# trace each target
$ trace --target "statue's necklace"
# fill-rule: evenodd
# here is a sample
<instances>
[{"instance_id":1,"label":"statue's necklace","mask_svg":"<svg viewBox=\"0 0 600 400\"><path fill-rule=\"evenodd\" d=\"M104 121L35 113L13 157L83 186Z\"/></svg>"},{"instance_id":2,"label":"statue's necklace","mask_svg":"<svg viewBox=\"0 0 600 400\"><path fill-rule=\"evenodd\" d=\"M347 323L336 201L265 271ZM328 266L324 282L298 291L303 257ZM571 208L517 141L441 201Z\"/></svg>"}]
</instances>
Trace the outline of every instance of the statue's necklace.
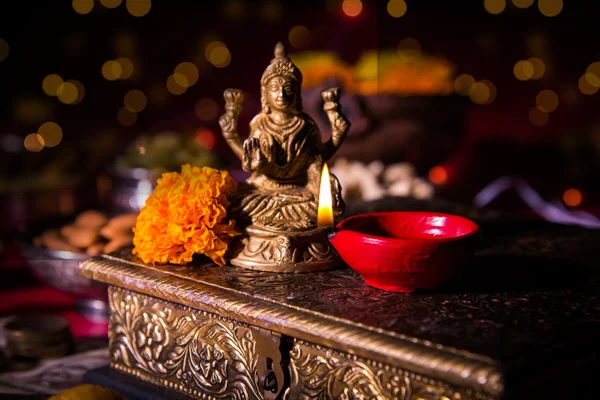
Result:
<instances>
[{"instance_id":1,"label":"statue's necklace","mask_svg":"<svg viewBox=\"0 0 600 400\"><path fill-rule=\"evenodd\" d=\"M281 140L286 139L289 135L298 131L303 127L304 121L301 117L295 116L287 123L283 125L279 125L274 122L267 116L264 119L263 117L261 126L265 131Z\"/></svg>"}]
</instances>

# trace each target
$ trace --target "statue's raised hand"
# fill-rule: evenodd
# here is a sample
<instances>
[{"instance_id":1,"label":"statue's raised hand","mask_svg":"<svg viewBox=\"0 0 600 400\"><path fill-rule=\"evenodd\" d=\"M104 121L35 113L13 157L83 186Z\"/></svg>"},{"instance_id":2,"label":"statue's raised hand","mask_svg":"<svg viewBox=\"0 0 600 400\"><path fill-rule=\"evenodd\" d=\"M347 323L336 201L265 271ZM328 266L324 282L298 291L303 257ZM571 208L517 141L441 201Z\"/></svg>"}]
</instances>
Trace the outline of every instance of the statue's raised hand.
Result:
<instances>
[{"instance_id":1,"label":"statue's raised hand","mask_svg":"<svg viewBox=\"0 0 600 400\"><path fill-rule=\"evenodd\" d=\"M261 150L259 140L256 138L249 138L244 141L243 146L243 153L242 168L247 172L253 172L257 170L262 166L266 159Z\"/></svg>"},{"instance_id":2,"label":"statue's raised hand","mask_svg":"<svg viewBox=\"0 0 600 400\"><path fill-rule=\"evenodd\" d=\"M226 112L220 117L219 122L223 135L227 138L237 134L237 120L242 108L242 106L244 99L243 92L238 89L226 89L224 92L225 108Z\"/></svg>"}]
</instances>

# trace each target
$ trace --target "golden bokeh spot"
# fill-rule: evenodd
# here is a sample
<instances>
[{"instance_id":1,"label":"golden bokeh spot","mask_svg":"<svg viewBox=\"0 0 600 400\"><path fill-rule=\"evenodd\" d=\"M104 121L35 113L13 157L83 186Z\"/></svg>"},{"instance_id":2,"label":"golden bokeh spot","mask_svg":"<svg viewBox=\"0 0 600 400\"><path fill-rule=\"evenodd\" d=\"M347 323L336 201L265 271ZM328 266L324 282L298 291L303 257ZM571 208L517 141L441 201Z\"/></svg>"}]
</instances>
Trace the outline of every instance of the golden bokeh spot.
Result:
<instances>
[{"instance_id":1,"label":"golden bokeh spot","mask_svg":"<svg viewBox=\"0 0 600 400\"><path fill-rule=\"evenodd\" d=\"M538 9L544 16L549 17L553 17L557 15L562 11L563 5L563 0L538 0Z\"/></svg>"},{"instance_id":2,"label":"golden bokeh spot","mask_svg":"<svg viewBox=\"0 0 600 400\"><path fill-rule=\"evenodd\" d=\"M119 75L119 79L124 79L122 80L128 79L131 77L134 71L134 67L133 62L129 59L125 57L118 57L114 62L118 64L120 66L121 72Z\"/></svg>"},{"instance_id":3,"label":"golden bokeh spot","mask_svg":"<svg viewBox=\"0 0 600 400\"><path fill-rule=\"evenodd\" d=\"M59 75L55 74L49 74L43 79L42 84L42 88L45 94L49 96L57 96L57 92L59 87L64 81Z\"/></svg>"},{"instance_id":4,"label":"golden bokeh spot","mask_svg":"<svg viewBox=\"0 0 600 400\"><path fill-rule=\"evenodd\" d=\"M183 62L176 66L174 73L174 78L179 85L185 87L190 87L197 83L199 76L199 72L197 66L190 62Z\"/></svg>"},{"instance_id":5,"label":"golden bokeh spot","mask_svg":"<svg viewBox=\"0 0 600 400\"><path fill-rule=\"evenodd\" d=\"M70 104L74 105L79 104L83 99L85 95L85 89L82 83L76 80L70 80L67 82L69 82L75 85L77 89L77 96L76 100L72 103Z\"/></svg>"},{"instance_id":6,"label":"golden bokeh spot","mask_svg":"<svg viewBox=\"0 0 600 400\"><path fill-rule=\"evenodd\" d=\"M145 15L150 11L151 7L151 0L126 0L126 7L129 13L133 16L137 17L141 17Z\"/></svg>"},{"instance_id":7,"label":"golden bokeh spot","mask_svg":"<svg viewBox=\"0 0 600 400\"><path fill-rule=\"evenodd\" d=\"M261 11L262 18L270 22L273 22L281 18L283 13L281 5L275 1L270 1L263 3Z\"/></svg>"},{"instance_id":8,"label":"golden bokeh spot","mask_svg":"<svg viewBox=\"0 0 600 400\"><path fill-rule=\"evenodd\" d=\"M297 25L290 29L288 36L289 41L292 46L298 49L304 49L310 45L311 37L311 33L309 29L305 26L301 25Z\"/></svg>"},{"instance_id":9,"label":"golden bokeh spot","mask_svg":"<svg viewBox=\"0 0 600 400\"><path fill-rule=\"evenodd\" d=\"M182 87L187 88L191 86L189 83L188 78L184 75L180 73L173 73L173 77L175 81L178 85Z\"/></svg>"},{"instance_id":10,"label":"golden bokeh spot","mask_svg":"<svg viewBox=\"0 0 600 400\"><path fill-rule=\"evenodd\" d=\"M361 1L359 0L344 0L342 4L342 10L347 16L354 17L358 16L362 11L363 6Z\"/></svg>"},{"instance_id":11,"label":"golden bokeh spot","mask_svg":"<svg viewBox=\"0 0 600 400\"><path fill-rule=\"evenodd\" d=\"M517 7L522 9L530 7L534 2L534 0L512 0L512 3Z\"/></svg>"},{"instance_id":12,"label":"golden bokeh spot","mask_svg":"<svg viewBox=\"0 0 600 400\"><path fill-rule=\"evenodd\" d=\"M38 123L52 118L52 106L46 99L34 97L25 97L17 100L14 104L14 108L15 118L20 121Z\"/></svg>"},{"instance_id":13,"label":"golden bokeh spot","mask_svg":"<svg viewBox=\"0 0 600 400\"><path fill-rule=\"evenodd\" d=\"M531 124L539 127L543 126L547 124L549 120L549 114L541 110L538 107L534 107L530 109L529 114L529 119Z\"/></svg>"},{"instance_id":14,"label":"golden bokeh spot","mask_svg":"<svg viewBox=\"0 0 600 400\"><path fill-rule=\"evenodd\" d=\"M73 0L72 3L73 10L77 13L81 15L85 15L90 13L93 10L94 6L94 0Z\"/></svg>"},{"instance_id":15,"label":"golden bokeh spot","mask_svg":"<svg viewBox=\"0 0 600 400\"><path fill-rule=\"evenodd\" d=\"M218 46L214 47L210 53L209 60L215 67L221 68L225 67L230 63L231 59L231 54L226 46L223 44Z\"/></svg>"},{"instance_id":16,"label":"golden bokeh spot","mask_svg":"<svg viewBox=\"0 0 600 400\"><path fill-rule=\"evenodd\" d=\"M541 90L536 97L536 104L539 109L547 113L555 111L559 104L559 97L554 91L550 90Z\"/></svg>"},{"instance_id":17,"label":"golden bokeh spot","mask_svg":"<svg viewBox=\"0 0 600 400\"><path fill-rule=\"evenodd\" d=\"M243 17L245 10L245 6L242 0L229 0L225 5L224 12L227 17L234 19L238 19Z\"/></svg>"},{"instance_id":18,"label":"golden bokeh spot","mask_svg":"<svg viewBox=\"0 0 600 400\"><path fill-rule=\"evenodd\" d=\"M114 60L109 60L104 63L101 69L102 74L104 78L110 81L116 80L120 78L123 71L120 64Z\"/></svg>"},{"instance_id":19,"label":"golden bokeh spot","mask_svg":"<svg viewBox=\"0 0 600 400\"><path fill-rule=\"evenodd\" d=\"M194 111L196 116L203 121L209 121L213 120L217 117L218 113L218 105L214 99L206 97L202 98L196 103Z\"/></svg>"},{"instance_id":20,"label":"golden bokeh spot","mask_svg":"<svg viewBox=\"0 0 600 400\"><path fill-rule=\"evenodd\" d=\"M531 79L539 79L543 77L546 71L546 66L544 62L541 58L535 57L531 57L526 61L530 62L533 67L533 73L531 77Z\"/></svg>"},{"instance_id":21,"label":"golden bokeh spot","mask_svg":"<svg viewBox=\"0 0 600 400\"><path fill-rule=\"evenodd\" d=\"M572 207L576 207L580 205L582 202L583 198L582 194L580 190L573 188L571 188L566 190L563 194L562 199L563 197L563 202L568 206Z\"/></svg>"},{"instance_id":22,"label":"golden bokeh spot","mask_svg":"<svg viewBox=\"0 0 600 400\"><path fill-rule=\"evenodd\" d=\"M79 92L77 87L74 83L70 81L66 81L59 86L57 90L57 96L60 102L67 104L73 104L77 99L79 95Z\"/></svg>"},{"instance_id":23,"label":"golden bokeh spot","mask_svg":"<svg viewBox=\"0 0 600 400\"><path fill-rule=\"evenodd\" d=\"M513 68L513 72L516 78L522 81L528 80L532 78L534 74L534 65L530 61L526 60L520 60L515 64Z\"/></svg>"},{"instance_id":24,"label":"golden bokeh spot","mask_svg":"<svg viewBox=\"0 0 600 400\"><path fill-rule=\"evenodd\" d=\"M486 104L490 100L491 94L490 88L482 81L478 81L471 86L469 90L469 96L472 101L477 104Z\"/></svg>"},{"instance_id":25,"label":"golden bokeh spot","mask_svg":"<svg viewBox=\"0 0 600 400\"><path fill-rule=\"evenodd\" d=\"M586 79L590 85L596 87L600 87L600 62L595 62L591 64L590 64L586 70L586 74L585 75Z\"/></svg>"},{"instance_id":26,"label":"golden bokeh spot","mask_svg":"<svg viewBox=\"0 0 600 400\"><path fill-rule=\"evenodd\" d=\"M128 111L138 113L145 109L147 105L147 98L145 94L140 90L135 89L128 92L124 97L124 106Z\"/></svg>"},{"instance_id":27,"label":"golden bokeh spot","mask_svg":"<svg viewBox=\"0 0 600 400\"><path fill-rule=\"evenodd\" d=\"M174 95L180 95L186 92L187 88L188 87L181 86L177 83L174 77L174 73L168 77L168 78L166 82L166 87L169 92Z\"/></svg>"},{"instance_id":28,"label":"golden bokeh spot","mask_svg":"<svg viewBox=\"0 0 600 400\"><path fill-rule=\"evenodd\" d=\"M4 60L8 57L9 51L9 46L6 40L2 39L0 39L0 62Z\"/></svg>"},{"instance_id":29,"label":"golden bokeh spot","mask_svg":"<svg viewBox=\"0 0 600 400\"><path fill-rule=\"evenodd\" d=\"M475 82L474 77L468 74L462 74L458 75L454 81L454 89L457 93L465 96L469 95L470 88Z\"/></svg>"},{"instance_id":30,"label":"golden bokeh spot","mask_svg":"<svg viewBox=\"0 0 600 400\"><path fill-rule=\"evenodd\" d=\"M405 1L403 0L389 0L387 4L387 11L389 15L395 18L399 18L405 15L405 14L407 10L407 5Z\"/></svg>"},{"instance_id":31,"label":"golden bokeh spot","mask_svg":"<svg viewBox=\"0 0 600 400\"><path fill-rule=\"evenodd\" d=\"M491 104L495 99L497 94L497 90L495 84L488 80L484 79L479 81L479 83L483 84L488 87L489 92L489 96L487 100L484 104Z\"/></svg>"},{"instance_id":32,"label":"golden bokeh spot","mask_svg":"<svg viewBox=\"0 0 600 400\"><path fill-rule=\"evenodd\" d=\"M37 152L41 151L44 147L43 140L37 133L32 133L28 135L27 135L24 140L24 146L28 151L33 152Z\"/></svg>"},{"instance_id":33,"label":"golden bokeh spot","mask_svg":"<svg viewBox=\"0 0 600 400\"><path fill-rule=\"evenodd\" d=\"M592 86L598 88L600 88L600 78L594 73L586 72L584 75L587 82Z\"/></svg>"},{"instance_id":34,"label":"golden bokeh spot","mask_svg":"<svg viewBox=\"0 0 600 400\"><path fill-rule=\"evenodd\" d=\"M591 85L586 78L585 74L580 77L578 84L579 89L583 94L588 95L592 95L598 92L599 88Z\"/></svg>"},{"instance_id":35,"label":"golden bokeh spot","mask_svg":"<svg viewBox=\"0 0 600 400\"><path fill-rule=\"evenodd\" d=\"M484 0L484 7L487 12L493 15L496 15L501 13L505 10L506 6L506 0Z\"/></svg>"},{"instance_id":36,"label":"golden bokeh spot","mask_svg":"<svg viewBox=\"0 0 600 400\"><path fill-rule=\"evenodd\" d=\"M58 145L61 141L63 137L63 133L62 129L59 125L54 122L44 122L38 129L37 133L42 139L42 144L46 147L54 147Z\"/></svg>"},{"instance_id":37,"label":"golden bokeh spot","mask_svg":"<svg viewBox=\"0 0 600 400\"><path fill-rule=\"evenodd\" d=\"M152 105L159 106L163 106L167 104L169 100L169 93L164 84L160 83L152 85L148 91L148 97L149 101Z\"/></svg>"},{"instance_id":38,"label":"golden bokeh spot","mask_svg":"<svg viewBox=\"0 0 600 400\"><path fill-rule=\"evenodd\" d=\"M118 7L122 2L122 0L100 0L100 3L105 7L111 9Z\"/></svg>"},{"instance_id":39,"label":"golden bokeh spot","mask_svg":"<svg viewBox=\"0 0 600 400\"><path fill-rule=\"evenodd\" d=\"M415 39L411 37L401 39L397 47L399 56L408 54L415 57L419 57L421 53L421 46L419 42Z\"/></svg>"},{"instance_id":40,"label":"golden bokeh spot","mask_svg":"<svg viewBox=\"0 0 600 400\"><path fill-rule=\"evenodd\" d=\"M137 113L129 111L126 107L122 107L118 110L117 115L117 119L120 125L127 127L130 127L134 125L137 121Z\"/></svg>"},{"instance_id":41,"label":"golden bokeh spot","mask_svg":"<svg viewBox=\"0 0 600 400\"><path fill-rule=\"evenodd\" d=\"M429 177L430 182L436 185L441 185L447 182L448 176L447 170L443 167L441 166L433 166L435 167L431 168L428 174L428 179Z\"/></svg>"}]
</instances>

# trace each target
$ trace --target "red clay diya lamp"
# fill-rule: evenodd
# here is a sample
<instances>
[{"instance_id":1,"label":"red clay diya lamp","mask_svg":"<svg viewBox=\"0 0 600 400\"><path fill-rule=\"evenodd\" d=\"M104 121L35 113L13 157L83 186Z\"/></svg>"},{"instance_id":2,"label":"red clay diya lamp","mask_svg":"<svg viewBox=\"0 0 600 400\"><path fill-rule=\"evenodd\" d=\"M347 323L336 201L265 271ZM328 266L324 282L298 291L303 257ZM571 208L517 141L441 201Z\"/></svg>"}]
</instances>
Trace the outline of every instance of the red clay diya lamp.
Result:
<instances>
[{"instance_id":1,"label":"red clay diya lamp","mask_svg":"<svg viewBox=\"0 0 600 400\"><path fill-rule=\"evenodd\" d=\"M451 279L464 267L468 264L473 255L479 239L479 227L475 222L459 216L432 212L406 212L400 211L367 213L346 218L333 229L333 214L328 211L331 207L331 194L327 195L327 185L321 185L318 224L323 228L329 227L332 231L329 237L330 242L344 261L348 265L362 276L366 284L381 289L389 291L409 293L417 289L434 289ZM323 177L321 182L329 182L328 178ZM327 172L325 166L323 176Z\"/></svg>"}]
</instances>

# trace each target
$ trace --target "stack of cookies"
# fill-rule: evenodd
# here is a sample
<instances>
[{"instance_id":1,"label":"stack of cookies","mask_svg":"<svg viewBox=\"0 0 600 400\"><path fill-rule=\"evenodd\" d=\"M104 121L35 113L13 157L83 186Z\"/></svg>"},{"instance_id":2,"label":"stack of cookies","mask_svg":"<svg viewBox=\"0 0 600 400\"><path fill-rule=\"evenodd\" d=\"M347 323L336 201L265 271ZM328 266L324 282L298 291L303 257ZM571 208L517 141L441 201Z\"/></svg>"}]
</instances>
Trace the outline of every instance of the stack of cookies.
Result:
<instances>
[{"instance_id":1,"label":"stack of cookies","mask_svg":"<svg viewBox=\"0 0 600 400\"><path fill-rule=\"evenodd\" d=\"M124 247L132 245L133 241L132 229L137 217L137 213L128 213L109 218L96 210L88 210L78 215L73 222L56 229L46 231L34 239L34 245L52 250L86 253L92 256L100 254L110 253Z\"/></svg>"}]
</instances>

